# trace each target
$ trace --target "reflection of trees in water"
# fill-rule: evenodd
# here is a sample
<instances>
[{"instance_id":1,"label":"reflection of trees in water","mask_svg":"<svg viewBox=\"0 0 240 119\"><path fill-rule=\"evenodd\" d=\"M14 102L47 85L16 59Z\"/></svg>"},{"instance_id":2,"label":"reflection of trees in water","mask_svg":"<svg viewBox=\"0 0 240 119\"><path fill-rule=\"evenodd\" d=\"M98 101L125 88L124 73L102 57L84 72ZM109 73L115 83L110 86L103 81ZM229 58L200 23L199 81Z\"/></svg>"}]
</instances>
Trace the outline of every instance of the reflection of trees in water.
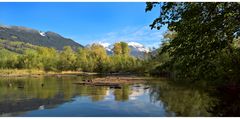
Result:
<instances>
[{"instance_id":1,"label":"reflection of trees in water","mask_svg":"<svg viewBox=\"0 0 240 119\"><path fill-rule=\"evenodd\" d=\"M25 111L35 109L44 104L46 108L63 103L70 100L75 96L89 96L92 101L99 101L103 100L110 90L109 87L76 85L72 83L76 81L81 77L76 78L72 77L63 77L59 79L54 77L49 77L45 78L7 79L0 79L0 113L5 112L14 112ZM229 85L223 86L217 90L210 91L210 95L203 90L209 88L206 86L199 87L199 85L191 84L185 85L187 84L182 83L164 80L165 81L157 81L149 84L150 98L152 102L161 101L171 117L173 111L176 116L240 116L240 89L238 85ZM131 94L134 94L136 90L132 90L130 85L125 85L120 89L113 89L113 96L116 101L125 101L129 100Z\"/></svg>"},{"instance_id":2,"label":"reflection of trees in water","mask_svg":"<svg viewBox=\"0 0 240 119\"><path fill-rule=\"evenodd\" d=\"M120 89L115 89L114 92L115 100L118 101L125 101L129 100L129 96L131 93L131 89L130 91L129 85L122 85L124 86Z\"/></svg>"},{"instance_id":3,"label":"reflection of trees in water","mask_svg":"<svg viewBox=\"0 0 240 119\"><path fill-rule=\"evenodd\" d=\"M35 79L37 78L7 79L0 79L0 115L4 114L9 113L10 115L39 108L43 106L43 104L45 108L51 108L68 101L72 100L73 97L78 96L89 96L92 101L99 101L104 100L105 96L109 94L109 87L95 86L77 85L73 83L78 81L81 77L76 78L72 77L64 77L60 78L52 77L45 77ZM115 98L115 100L120 101L125 101L129 99L130 91L131 93L129 86L125 85L122 89L113 89Z\"/></svg>"},{"instance_id":4,"label":"reflection of trees in water","mask_svg":"<svg viewBox=\"0 0 240 119\"><path fill-rule=\"evenodd\" d=\"M212 103L212 107L208 110L215 116L240 116L240 85L238 84L232 83L234 84L227 84L218 88L210 94L214 97L217 99Z\"/></svg>"},{"instance_id":5,"label":"reflection of trees in water","mask_svg":"<svg viewBox=\"0 0 240 119\"><path fill-rule=\"evenodd\" d=\"M104 87L100 86L98 87L92 87L91 93L92 97L91 95L92 99L92 101L98 101L103 100L107 93L108 89L108 87Z\"/></svg>"},{"instance_id":6,"label":"reflection of trees in water","mask_svg":"<svg viewBox=\"0 0 240 119\"><path fill-rule=\"evenodd\" d=\"M0 82L0 106L7 107L7 105L11 107L12 108L16 108L15 111L19 110L20 111L24 109L32 109L37 108L38 105L34 104L35 100L36 102L37 103L42 102L41 104L49 104L46 102L52 101L57 103L71 100L74 96L89 96L92 100L93 101L100 101L104 99L107 94L109 90L109 87L94 86L90 86L76 85L72 83L82 78L80 77L76 78L72 77L64 77L60 78L52 77L44 77L46 78L41 78L35 79L37 78L7 79L1 79ZM121 101L125 101L128 100L130 92L131 92L129 86L125 85L122 89L114 89L114 92L115 100ZM17 107L17 103L22 103L20 104L28 105L28 107Z\"/></svg>"},{"instance_id":7,"label":"reflection of trees in water","mask_svg":"<svg viewBox=\"0 0 240 119\"><path fill-rule=\"evenodd\" d=\"M58 91L58 87L56 85L56 80L50 80L52 79L47 80L41 79L43 78L37 79L28 78L26 79L10 79L12 80L6 79L2 79L0 82L0 101L11 100L18 100L36 98L42 98L40 99L52 98L55 96ZM44 86L41 84L45 84Z\"/></svg>"},{"instance_id":8,"label":"reflection of trees in water","mask_svg":"<svg viewBox=\"0 0 240 119\"><path fill-rule=\"evenodd\" d=\"M161 102L163 102L165 108L169 113L174 112L176 116L210 116L210 113L207 112L208 107L211 99L208 95L208 94L203 91L192 88L190 88L195 86L189 86L170 84L170 82L166 81L161 81L158 83L151 84L152 88L150 90L150 95L151 101L155 102L161 100Z\"/></svg>"},{"instance_id":9,"label":"reflection of trees in water","mask_svg":"<svg viewBox=\"0 0 240 119\"><path fill-rule=\"evenodd\" d=\"M63 93L64 97L65 100L69 100L75 95L76 91L75 88L76 90L76 86L72 84L72 80L70 79L65 79L61 80L61 86L62 90L61 88L61 93Z\"/></svg>"},{"instance_id":10,"label":"reflection of trees in water","mask_svg":"<svg viewBox=\"0 0 240 119\"><path fill-rule=\"evenodd\" d=\"M47 108L64 102L58 92L57 80L51 79L53 78L47 78L49 79L45 80L42 78L36 79L30 78L26 78L24 79L1 79L0 82L0 114L7 113L13 113L31 110L33 109L37 109L42 105L46 105Z\"/></svg>"},{"instance_id":11,"label":"reflection of trees in water","mask_svg":"<svg viewBox=\"0 0 240 119\"><path fill-rule=\"evenodd\" d=\"M53 77L47 77L45 78L41 78L35 79L37 78L7 79L1 79L0 82L0 114L7 113L14 113L22 111L26 111L36 109L43 105L47 108L50 108L54 106L71 100L74 96L81 95L90 96L94 102L95 101L103 100L105 95L109 88L105 87L101 87L81 86L73 84L74 81L79 80L80 77L76 78L71 77L71 78L67 77L59 78L60 79Z\"/></svg>"}]
</instances>

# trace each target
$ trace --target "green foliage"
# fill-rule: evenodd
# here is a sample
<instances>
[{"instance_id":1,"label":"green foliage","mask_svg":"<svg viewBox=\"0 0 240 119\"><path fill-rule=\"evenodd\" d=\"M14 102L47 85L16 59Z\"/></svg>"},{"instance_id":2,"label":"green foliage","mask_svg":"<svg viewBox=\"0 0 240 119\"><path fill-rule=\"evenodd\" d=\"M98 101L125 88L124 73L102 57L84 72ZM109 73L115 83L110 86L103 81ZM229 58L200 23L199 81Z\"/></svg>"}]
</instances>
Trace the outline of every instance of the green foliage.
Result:
<instances>
[{"instance_id":1,"label":"green foliage","mask_svg":"<svg viewBox=\"0 0 240 119\"><path fill-rule=\"evenodd\" d=\"M94 58L95 62L95 71L100 72L104 72L108 69L107 64L109 60L107 55L106 51L103 46L97 44L93 44L90 48L91 53L90 54L93 60Z\"/></svg>"},{"instance_id":2,"label":"green foliage","mask_svg":"<svg viewBox=\"0 0 240 119\"><path fill-rule=\"evenodd\" d=\"M233 41L240 36L240 21L239 23L240 15L240 3L225 3L221 2L209 3L199 3L193 2L175 3L170 2L166 3L147 3L146 11L150 11L159 4L161 8L160 16L154 20L150 26L153 28L159 29L166 24L171 33L168 40L169 44L163 48L162 52L166 52L170 54L170 59L167 63L172 72L175 72L179 78L184 79L216 79L222 77L229 79L234 78L231 76L238 77L240 73L240 68L239 53L235 46L233 48Z\"/></svg>"},{"instance_id":3,"label":"green foliage","mask_svg":"<svg viewBox=\"0 0 240 119\"><path fill-rule=\"evenodd\" d=\"M63 50L63 47L66 46L70 46L75 50L80 47L84 47L71 39L65 38L62 36L56 33L52 32L49 31L44 33L44 36L40 35L38 32L40 30L36 30L29 28L18 26L6 27L0 26L0 30L1 38L7 40L11 42L14 41L20 41L25 44L27 43L39 46L50 47L52 47L58 50Z\"/></svg>"},{"instance_id":4,"label":"green foliage","mask_svg":"<svg viewBox=\"0 0 240 119\"><path fill-rule=\"evenodd\" d=\"M95 44L94 44L89 48L79 49L77 53L77 61L76 66L77 66L84 71L91 72L95 71L98 72L103 72L107 70L107 66L106 66L108 62L108 57L105 50L102 46Z\"/></svg>"},{"instance_id":5,"label":"green foliage","mask_svg":"<svg viewBox=\"0 0 240 119\"><path fill-rule=\"evenodd\" d=\"M0 61L0 68L15 68L15 66L16 66L18 62L17 57L18 55L15 53L9 51L5 49L0 48L0 58L1 56Z\"/></svg>"},{"instance_id":6,"label":"green foliage","mask_svg":"<svg viewBox=\"0 0 240 119\"><path fill-rule=\"evenodd\" d=\"M43 63L41 61L40 57L37 52L38 51L30 50L26 50L24 54L22 54L24 55L19 57L20 61L20 67L23 68L27 69L31 69L35 68L40 69L43 67Z\"/></svg>"},{"instance_id":7,"label":"green foliage","mask_svg":"<svg viewBox=\"0 0 240 119\"><path fill-rule=\"evenodd\" d=\"M108 56L105 49L101 45L95 44L92 45L88 48L79 49L77 53L77 59L76 66L80 67L81 70L89 72L100 72L104 73L115 72L136 72L141 61L131 56L129 56L129 50L127 44L123 42L122 42L114 44L115 48L114 54L115 53L113 56ZM118 50L118 46L120 46L119 48Z\"/></svg>"},{"instance_id":8,"label":"green foliage","mask_svg":"<svg viewBox=\"0 0 240 119\"><path fill-rule=\"evenodd\" d=\"M123 42L117 42L119 43L115 43L114 46L113 50L115 55L129 55L130 51L130 50L127 43Z\"/></svg>"},{"instance_id":9,"label":"green foliage","mask_svg":"<svg viewBox=\"0 0 240 119\"><path fill-rule=\"evenodd\" d=\"M19 55L18 59L19 61L18 68L31 69L42 69L46 71L54 71L58 70L56 68L58 59L58 55L55 49L52 48L40 47L35 50L26 50L24 54L23 55Z\"/></svg>"},{"instance_id":10,"label":"green foliage","mask_svg":"<svg viewBox=\"0 0 240 119\"><path fill-rule=\"evenodd\" d=\"M46 71L55 71L57 70L57 66L59 61L59 55L55 49L53 48L42 48L44 47L38 49L38 54L42 57L40 58L42 63L43 63L43 69Z\"/></svg>"},{"instance_id":11,"label":"green foliage","mask_svg":"<svg viewBox=\"0 0 240 119\"><path fill-rule=\"evenodd\" d=\"M111 65L111 72L141 72L138 70L141 66L140 63L142 62L138 59L129 55L130 50L127 43L123 42L118 42L120 43L115 43L114 45L113 52L114 50L114 55L110 57Z\"/></svg>"},{"instance_id":12,"label":"green foliage","mask_svg":"<svg viewBox=\"0 0 240 119\"><path fill-rule=\"evenodd\" d=\"M28 43L20 42L16 41L12 41L0 39L0 48L3 48L12 52L19 54L23 54L25 51L26 50L30 49L34 50L38 48L39 46L32 45Z\"/></svg>"},{"instance_id":13,"label":"green foliage","mask_svg":"<svg viewBox=\"0 0 240 119\"><path fill-rule=\"evenodd\" d=\"M189 117L196 116L211 116L211 112L208 112L209 108L211 108L211 103L214 102L214 98L208 95L208 94L205 90L207 86L208 85L204 85L200 83L202 82L193 83L189 83L182 81L164 80L162 80L158 82L151 83L152 90L150 90L150 97L151 101L156 102L160 100L163 102L164 108L165 108L167 112L174 112L174 115L177 116L187 117L188 115Z\"/></svg>"},{"instance_id":14,"label":"green foliage","mask_svg":"<svg viewBox=\"0 0 240 119\"><path fill-rule=\"evenodd\" d=\"M62 71L65 70L74 70L76 69L75 65L76 61L76 57L77 59L76 55L70 46L65 46L63 51L60 53L59 60L58 68Z\"/></svg>"},{"instance_id":15,"label":"green foliage","mask_svg":"<svg viewBox=\"0 0 240 119\"><path fill-rule=\"evenodd\" d=\"M4 40L0 40L0 57L1 55L0 64L0 68L5 69L10 69L14 68L23 69L37 69L47 71L74 71L97 72L105 73L114 72L137 72L141 64L141 60L135 58L129 55L129 49L127 43L121 42L117 43L120 47L120 53L115 54L112 56L108 56L106 51L103 46L97 44L93 44L88 48L79 48L75 53L70 46L65 46L63 51L57 51L53 48L51 48L36 46L20 42L12 42ZM11 46L11 48L6 49L4 44L9 44L6 46ZM21 52L19 52L18 48L21 49ZM24 47L22 50L20 47ZM3 44L2 46L1 48L1 44Z\"/></svg>"},{"instance_id":16,"label":"green foliage","mask_svg":"<svg viewBox=\"0 0 240 119\"><path fill-rule=\"evenodd\" d=\"M77 51L76 57L77 55L76 64L76 66L79 68L76 70L80 70L87 71L89 67L88 64L88 50L87 49L79 48Z\"/></svg>"}]
</instances>

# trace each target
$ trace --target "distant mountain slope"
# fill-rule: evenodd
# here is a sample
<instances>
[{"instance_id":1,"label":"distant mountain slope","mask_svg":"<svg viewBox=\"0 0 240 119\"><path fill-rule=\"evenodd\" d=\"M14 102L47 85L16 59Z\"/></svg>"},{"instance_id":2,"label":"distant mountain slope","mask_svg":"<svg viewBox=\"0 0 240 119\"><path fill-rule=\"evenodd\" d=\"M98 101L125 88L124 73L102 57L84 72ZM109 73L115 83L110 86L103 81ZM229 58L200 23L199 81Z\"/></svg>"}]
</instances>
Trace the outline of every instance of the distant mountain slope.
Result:
<instances>
[{"instance_id":1,"label":"distant mountain slope","mask_svg":"<svg viewBox=\"0 0 240 119\"><path fill-rule=\"evenodd\" d=\"M9 52L17 54L23 54L25 50L35 50L39 47L41 46L31 45L32 44L17 41L13 41L5 40L0 39L0 48L1 52L2 50L11 53Z\"/></svg>"},{"instance_id":2,"label":"distant mountain slope","mask_svg":"<svg viewBox=\"0 0 240 119\"><path fill-rule=\"evenodd\" d=\"M75 50L80 47L84 47L83 46L70 39L62 37L62 36L56 33L52 32L43 32L29 28L16 26L0 26L0 39L8 40L13 41L18 41L27 43L35 45L48 47L52 47L58 50L62 50L64 46L70 46Z\"/></svg>"}]
</instances>

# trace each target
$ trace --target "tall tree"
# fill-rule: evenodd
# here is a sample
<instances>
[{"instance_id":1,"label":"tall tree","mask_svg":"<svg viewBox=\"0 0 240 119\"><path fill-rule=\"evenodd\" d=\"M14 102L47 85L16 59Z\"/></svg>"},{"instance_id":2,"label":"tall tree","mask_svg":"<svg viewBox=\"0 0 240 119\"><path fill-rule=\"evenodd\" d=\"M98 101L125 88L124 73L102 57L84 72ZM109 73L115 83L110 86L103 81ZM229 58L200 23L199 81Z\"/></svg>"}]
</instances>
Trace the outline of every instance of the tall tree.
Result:
<instances>
[{"instance_id":1,"label":"tall tree","mask_svg":"<svg viewBox=\"0 0 240 119\"><path fill-rule=\"evenodd\" d=\"M129 45L125 42L120 42L122 50L122 54L125 55L129 55L130 49L128 46Z\"/></svg>"},{"instance_id":2,"label":"tall tree","mask_svg":"<svg viewBox=\"0 0 240 119\"><path fill-rule=\"evenodd\" d=\"M94 44L92 44L90 48L91 50L91 54L94 59L96 59L96 68L95 70L99 72L102 72L106 70L107 68L108 61L109 61L106 51L102 45Z\"/></svg>"},{"instance_id":3,"label":"tall tree","mask_svg":"<svg viewBox=\"0 0 240 119\"><path fill-rule=\"evenodd\" d=\"M39 57L40 58L42 63L43 63L43 67L45 71L56 71L57 69L57 64L59 57L59 56L57 52L54 48L41 47L37 49L37 50Z\"/></svg>"},{"instance_id":4,"label":"tall tree","mask_svg":"<svg viewBox=\"0 0 240 119\"><path fill-rule=\"evenodd\" d=\"M70 46L65 46L63 51L60 53L60 57L59 66L60 70L74 70L76 69L75 65L76 59L76 55L75 53Z\"/></svg>"},{"instance_id":5,"label":"tall tree","mask_svg":"<svg viewBox=\"0 0 240 119\"><path fill-rule=\"evenodd\" d=\"M87 65L88 63L88 58L87 60L88 53L87 49L80 48L79 50L78 48L77 54L76 65L78 70L80 70L87 71L88 67Z\"/></svg>"},{"instance_id":6,"label":"tall tree","mask_svg":"<svg viewBox=\"0 0 240 119\"><path fill-rule=\"evenodd\" d=\"M119 55L122 54L122 47L120 43L115 43L114 46L113 51L115 55Z\"/></svg>"},{"instance_id":7,"label":"tall tree","mask_svg":"<svg viewBox=\"0 0 240 119\"><path fill-rule=\"evenodd\" d=\"M124 42L117 42L119 43L115 43L114 46L113 50L115 55L129 55L130 49L128 46L128 44Z\"/></svg>"},{"instance_id":8,"label":"tall tree","mask_svg":"<svg viewBox=\"0 0 240 119\"><path fill-rule=\"evenodd\" d=\"M170 31L173 31L177 33L176 37L172 38L169 42L169 45L164 48L163 51L168 51L172 59L172 64L177 64L174 69L179 71L179 73L182 78L199 79L204 78L215 77L218 72L218 66L222 65L216 65L215 60L220 55L224 53L228 55L226 56L231 59L229 66L225 66L224 73L228 74L235 71L235 74L240 74L239 70L240 62L237 58L239 53L234 52L235 50L232 46L233 41L240 36L240 4L236 2L235 3L227 2L217 2L207 3L187 2L171 3L173 2L161 3L155 2L151 3L147 2L146 11L151 11L155 6L160 6L160 16L154 20L152 24L150 25L152 29L154 28L159 29L166 25Z\"/></svg>"},{"instance_id":9,"label":"tall tree","mask_svg":"<svg viewBox=\"0 0 240 119\"><path fill-rule=\"evenodd\" d=\"M20 62L19 60L20 66L21 68L34 69L42 69L43 67L43 62L42 64L40 56L36 50L33 50L29 49L25 51L23 55L24 56L19 56L19 58Z\"/></svg>"}]
</instances>

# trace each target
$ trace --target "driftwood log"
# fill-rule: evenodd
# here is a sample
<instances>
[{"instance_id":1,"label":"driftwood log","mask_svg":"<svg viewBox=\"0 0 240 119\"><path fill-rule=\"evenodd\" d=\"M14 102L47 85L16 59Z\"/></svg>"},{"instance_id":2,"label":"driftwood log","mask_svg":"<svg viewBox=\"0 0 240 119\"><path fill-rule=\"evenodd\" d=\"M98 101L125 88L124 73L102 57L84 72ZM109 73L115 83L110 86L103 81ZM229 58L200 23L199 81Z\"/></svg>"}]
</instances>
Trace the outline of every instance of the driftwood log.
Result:
<instances>
[{"instance_id":1,"label":"driftwood log","mask_svg":"<svg viewBox=\"0 0 240 119\"><path fill-rule=\"evenodd\" d=\"M100 78L90 79L86 79L79 81L81 82L76 82L73 84L84 85L100 86L109 86L111 88L121 88L123 84L130 84L139 83L143 83L147 80L143 77L122 77L116 76L118 77L113 77L107 76L109 77Z\"/></svg>"}]
</instances>

